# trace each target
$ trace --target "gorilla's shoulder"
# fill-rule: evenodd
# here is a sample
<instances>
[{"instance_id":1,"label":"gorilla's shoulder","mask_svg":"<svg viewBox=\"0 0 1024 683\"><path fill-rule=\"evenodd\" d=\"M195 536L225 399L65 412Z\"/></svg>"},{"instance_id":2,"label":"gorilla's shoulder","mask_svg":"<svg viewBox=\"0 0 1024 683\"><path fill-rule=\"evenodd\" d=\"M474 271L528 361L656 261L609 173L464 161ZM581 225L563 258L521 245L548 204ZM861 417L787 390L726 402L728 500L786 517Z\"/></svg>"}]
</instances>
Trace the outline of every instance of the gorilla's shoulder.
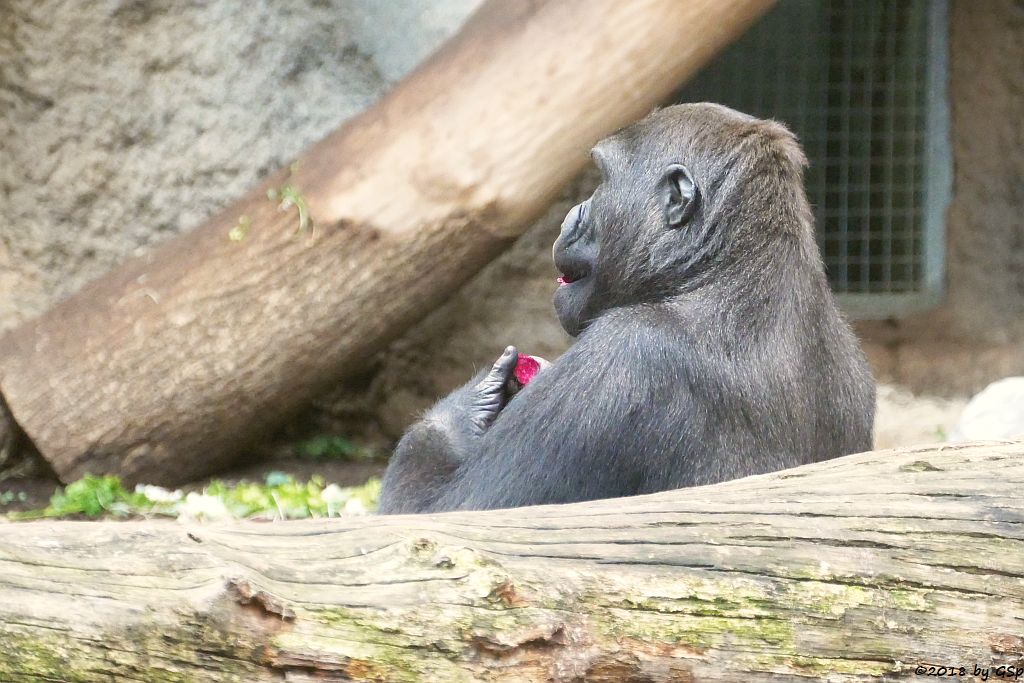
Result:
<instances>
[{"instance_id":1,"label":"gorilla's shoulder","mask_svg":"<svg viewBox=\"0 0 1024 683\"><path fill-rule=\"evenodd\" d=\"M685 324L685 317L672 308L645 304L614 309L591 323L580 337L574 347L583 357L604 362L620 369L628 368L647 375L652 366L675 366L688 355L696 342L695 331Z\"/></svg>"}]
</instances>

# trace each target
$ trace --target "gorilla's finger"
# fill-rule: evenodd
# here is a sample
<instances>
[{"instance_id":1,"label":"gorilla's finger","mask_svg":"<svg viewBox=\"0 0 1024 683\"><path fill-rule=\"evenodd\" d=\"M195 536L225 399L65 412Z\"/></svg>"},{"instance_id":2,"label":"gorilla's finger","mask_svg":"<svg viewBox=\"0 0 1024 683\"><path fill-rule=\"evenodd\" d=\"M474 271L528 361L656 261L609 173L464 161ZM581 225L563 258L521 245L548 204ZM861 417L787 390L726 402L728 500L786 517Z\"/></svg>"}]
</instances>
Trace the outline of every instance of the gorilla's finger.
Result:
<instances>
[{"instance_id":1,"label":"gorilla's finger","mask_svg":"<svg viewBox=\"0 0 1024 683\"><path fill-rule=\"evenodd\" d=\"M488 374L481 383L481 385L500 388L512 377L517 364L519 355L515 346L508 346L500 357L496 360Z\"/></svg>"}]
</instances>

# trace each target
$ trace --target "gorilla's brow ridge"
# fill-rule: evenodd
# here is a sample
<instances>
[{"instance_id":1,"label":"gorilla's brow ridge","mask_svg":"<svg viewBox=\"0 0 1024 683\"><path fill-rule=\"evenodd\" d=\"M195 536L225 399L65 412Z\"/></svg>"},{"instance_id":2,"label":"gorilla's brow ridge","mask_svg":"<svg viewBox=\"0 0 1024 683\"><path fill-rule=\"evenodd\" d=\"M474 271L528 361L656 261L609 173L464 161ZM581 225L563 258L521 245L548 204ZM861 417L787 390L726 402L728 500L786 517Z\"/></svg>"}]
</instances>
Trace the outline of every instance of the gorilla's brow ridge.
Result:
<instances>
[{"instance_id":1,"label":"gorilla's brow ridge","mask_svg":"<svg viewBox=\"0 0 1024 683\"><path fill-rule=\"evenodd\" d=\"M608 172L608 155L605 149L608 145L604 140L591 147L590 154L592 160L602 175L607 176Z\"/></svg>"}]
</instances>

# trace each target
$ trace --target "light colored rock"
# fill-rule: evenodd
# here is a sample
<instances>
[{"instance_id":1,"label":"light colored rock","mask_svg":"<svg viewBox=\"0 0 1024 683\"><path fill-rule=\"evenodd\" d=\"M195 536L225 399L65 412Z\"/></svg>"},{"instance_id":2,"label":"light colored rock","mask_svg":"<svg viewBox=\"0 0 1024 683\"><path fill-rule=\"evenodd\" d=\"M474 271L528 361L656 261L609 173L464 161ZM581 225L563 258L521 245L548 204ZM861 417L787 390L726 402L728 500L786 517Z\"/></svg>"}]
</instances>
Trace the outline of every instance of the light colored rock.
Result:
<instances>
[{"instance_id":1,"label":"light colored rock","mask_svg":"<svg viewBox=\"0 0 1024 683\"><path fill-rule=\"evenodd\" d=\"M972 398L964 409L961 417L952 435L952 440L959 441L1024 439L1024 377L1009 377L993 383Z\"/></svg>"}]
</instances>

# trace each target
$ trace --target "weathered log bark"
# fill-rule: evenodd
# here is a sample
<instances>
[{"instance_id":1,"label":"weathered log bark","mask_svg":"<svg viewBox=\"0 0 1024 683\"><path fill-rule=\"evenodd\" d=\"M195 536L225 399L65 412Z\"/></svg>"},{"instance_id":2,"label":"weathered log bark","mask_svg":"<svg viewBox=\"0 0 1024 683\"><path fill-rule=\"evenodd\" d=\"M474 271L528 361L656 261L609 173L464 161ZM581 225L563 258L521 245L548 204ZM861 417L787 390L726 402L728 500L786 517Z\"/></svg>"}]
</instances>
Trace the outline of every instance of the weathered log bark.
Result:
<instances>
[{"instance_id":1,"label":"weathered log bark","mask_svg":"<svg viewBox=\"0 0 1024 683\"><path fill-rule=\"evenodd\" d=\"M827 677L831 681L914 679L917 666L989 667L1024 664L1024 443L951 446L865 454L720 485L627 499L492 512L203 527L163 523L32 523L0 525L0 680L305 681L795 681Z\"/></svg>"},{"instance_id":2,"label":"weathered log bark","mask_svg":"<svg viewBox=\"0 0 1024 683\"><path fill-rule=\"evenodd\" d=\"M282 171L203 226L114 271L0 341L0 388L20 425L63 480L89 473L116 472L131 480L178 483L216 469L327 386L352 370L506 247L585 163L587 150L597 139L646 113L771 5L772 0L693 0L496 2L488 3L448 45L375 106L305 153L291 175ZM295 234L306 221L295 207L283 213L267 192L285 187L317 227ZM234 226L251 226L245 240L232 242L227 236Z\"/></svg>"}]
</instances>

